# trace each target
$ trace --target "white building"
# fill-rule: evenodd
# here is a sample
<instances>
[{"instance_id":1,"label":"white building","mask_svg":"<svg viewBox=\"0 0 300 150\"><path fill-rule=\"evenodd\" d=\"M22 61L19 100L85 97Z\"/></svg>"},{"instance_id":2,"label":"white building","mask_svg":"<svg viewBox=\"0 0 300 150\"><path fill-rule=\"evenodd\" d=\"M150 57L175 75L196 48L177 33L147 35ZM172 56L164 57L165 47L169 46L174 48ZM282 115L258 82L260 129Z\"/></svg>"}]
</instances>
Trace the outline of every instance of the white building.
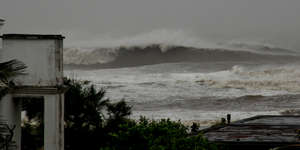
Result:
<instances>
[{"instance_id":1,"label":"white building","mask_svg":"<svg viewBox=\"0 0 300 150\"><path fill-rule=\"evenodd\" d=\"M20 76L13 81L17 87L0 100L0 116L6 120L9 125L16 125L15 134L13 138L17 145L17 150L21 149L21 102L20 98L33 97L42 98L44 101L44 150L64 150L64 93L66 89L63 85L63 39L65 38L60 35L42 35L20 34L4 34L2 37L2 43L3 47L0 51L0 62L16 59L25 63L28 68L26 70L27 75ZM1 20L2 25L5 22Z\"/></svg>"}]
</instances>

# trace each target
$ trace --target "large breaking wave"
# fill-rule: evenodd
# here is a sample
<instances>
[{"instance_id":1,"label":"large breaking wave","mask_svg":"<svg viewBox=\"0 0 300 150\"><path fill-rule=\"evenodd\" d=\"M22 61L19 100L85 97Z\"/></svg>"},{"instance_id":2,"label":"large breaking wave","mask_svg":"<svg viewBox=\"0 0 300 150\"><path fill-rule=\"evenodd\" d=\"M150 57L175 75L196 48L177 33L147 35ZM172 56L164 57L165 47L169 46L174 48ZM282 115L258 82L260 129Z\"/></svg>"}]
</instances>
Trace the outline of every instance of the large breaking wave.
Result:
<instances>
[{"instance_id":1,"label":"large breaking wave","mask_svg":"<svg viewBox=\"0 0 300 150\"><path fill-rule=\"evenodd\" d=\"M299 56L295 53L289 53L283 54L282 50L279 55L275 52L272 54L268 53L264 53L252 52L244 50L239 51L235 50L219 49L202 49L190 47L176 46L169 46L168 50L160 45L155 44L144 47L137 46L133 47L122 47L114 49L110 48L105 48L83 49L73 48L65 49L64 56L65 64L73 66L79 66L104 68L111 67L124 67L144 65L164 63L177 62L195 62L236 61L260 61L283 62L291 62L299 60Z\"/></svg>"},{"instance_id":2,"label":"large breaking wave","mask_svg":"<svg viewBox=\"0 0 300 150\"><path fill-rule=\"evenodd\" d=\"M76 47L70 48L66 48L64 51L64 61L68 66L102 68L121 67L125 67L154 64L176 62L188 62L233 61L273 61L280 62L295 61L299 60L299 54L295 51L281 48L268 44L237 42L231 42L220 44L212 44L208 42L205 42L189 37L182 32L156 31L124 40L106 40L106 42L99 42L98 45L94 42L90 42L94 44L82 44L89 48Z\"/></svg>"}]
</instances>

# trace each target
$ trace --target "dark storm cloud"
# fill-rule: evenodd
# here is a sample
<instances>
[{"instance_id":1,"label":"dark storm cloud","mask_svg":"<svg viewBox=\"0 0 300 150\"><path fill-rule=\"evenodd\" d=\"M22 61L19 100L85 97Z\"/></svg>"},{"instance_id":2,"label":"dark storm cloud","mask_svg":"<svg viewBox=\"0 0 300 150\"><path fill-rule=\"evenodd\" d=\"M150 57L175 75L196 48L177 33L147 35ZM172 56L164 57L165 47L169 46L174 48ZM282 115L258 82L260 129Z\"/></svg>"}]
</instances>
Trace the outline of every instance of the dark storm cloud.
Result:
<instances>
[{"instance_id":1,"label":"dark storm cloud","mask_svg":"<svg viewBox=\"0 0 300 150\"><path fill-rule=\"evenodd\" d=\"M3 32L34 33L64 33L72 39L91 39L109 34L111 36L129 36L158 29L177 29L186 30L192 32L197 36L216 40L226 39L227 40L233 39L254 38L269 40L273 40L282 45L300 48L297 43L300 39L300 21L299 17L300 13L300 0L197 0L1 0L0 5L0 17L7 19Z\"/></svg>"}]
</instances>

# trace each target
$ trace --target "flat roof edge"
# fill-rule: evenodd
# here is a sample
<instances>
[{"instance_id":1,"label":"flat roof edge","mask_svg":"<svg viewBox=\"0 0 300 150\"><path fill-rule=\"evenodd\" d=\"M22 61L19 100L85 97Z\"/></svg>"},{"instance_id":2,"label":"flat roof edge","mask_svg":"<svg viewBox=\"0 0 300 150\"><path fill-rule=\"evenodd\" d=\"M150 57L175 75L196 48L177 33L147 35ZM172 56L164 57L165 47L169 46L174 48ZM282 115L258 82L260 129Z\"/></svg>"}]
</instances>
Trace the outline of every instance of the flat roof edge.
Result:
<instances>
[{"instance_id":1,"label":"flat roof edge","mask_svg":"<svg viewBox=\"0 0 300 150\"><path fill-rule=\"evenodd\" d=\"M46 39L58 39L60 40L65 38L64 36L60 35L54 35L38 34L2 34L4 35L0 36L0 38L5 39L24 39L31 40Z\"/></svg>"}]
</instances>

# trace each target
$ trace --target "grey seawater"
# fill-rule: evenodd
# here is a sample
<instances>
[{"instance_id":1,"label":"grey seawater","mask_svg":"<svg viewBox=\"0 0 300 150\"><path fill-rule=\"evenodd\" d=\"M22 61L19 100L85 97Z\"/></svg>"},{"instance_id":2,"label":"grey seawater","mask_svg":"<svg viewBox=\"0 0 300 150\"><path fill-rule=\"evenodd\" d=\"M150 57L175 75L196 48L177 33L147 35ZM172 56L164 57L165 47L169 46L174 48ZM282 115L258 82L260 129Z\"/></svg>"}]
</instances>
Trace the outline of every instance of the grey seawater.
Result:
<instances>
[{"instance_id":1,"label":"grey seawater","mask_svg":"<svg viewBox=\"0 0 300 150\"><path fill-rule=\"evenodd\" d=\"M279 114L287 110L295 110L300 109L300 68L298 64L263 63L259 62L235 61L228 61L224 62L190 62L168 63L125 68L103 69L66 69L65 75L72 78L84 80L89 80L99 88L104 88L107 92L107 96L113 101L118 101L123 99L133 106L133 113L132 118L137 119L141 116L145 116L151 119L170 118L173 120L192 121L197 121L204 124L210 124L230 113L235 120L262 114Z\"/></svg>"}]
</instances>

